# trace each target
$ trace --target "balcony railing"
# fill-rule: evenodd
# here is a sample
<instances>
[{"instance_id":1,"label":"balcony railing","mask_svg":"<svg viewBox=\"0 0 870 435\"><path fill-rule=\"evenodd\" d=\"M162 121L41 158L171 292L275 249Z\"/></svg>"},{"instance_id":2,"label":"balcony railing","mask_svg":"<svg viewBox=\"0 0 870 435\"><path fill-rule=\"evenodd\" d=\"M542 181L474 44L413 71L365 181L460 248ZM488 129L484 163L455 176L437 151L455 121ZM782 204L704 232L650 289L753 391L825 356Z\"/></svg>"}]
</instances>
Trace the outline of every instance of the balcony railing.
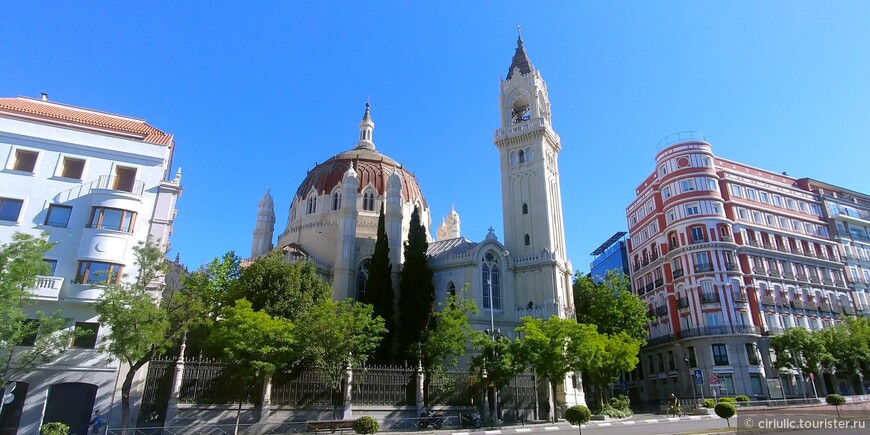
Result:
<instances>
[{"instance_id":1,"label":"balcony railing","mask_svg":"<svg viewBox=\"0 0 870 435\"><path fill-rule=\"evenodd\" d=\"M668 245L668 250L671 251L672 251L678 248L679 246L678 244L671 242L669 242Z\"/></svg>"},{"instance_id":2,"label":"balcony railing","mask_svg":"<svg viewBox=\"0 0 870 435\"><path fill-rule=\"evenodd\" d=\"M680 339L702 336L722 335L741 334L760 334L759 328L747 325L716 325L714 326L705 326L694 328L688 328L681 331L679 335Z\"/></svg>"},{"instance_id":3,"label":"balcony railing","mask_svg":"<svg viewBox=\"0 0 870 435\"><path fill-rule=\"evenodd\" d=\"M770 306L774 306L776 305L776 301L774 297L770 296L763 296L762 295L761 300L762 305Z\"/></svg>"},{"instance_id":4,"label":"balcony railing","mask_svg":"<svg viewBox=\"0 0 870 435\"><path fill-rule=\"evenodd\" d=\"M47 300L57 300L59 295L60 289L63 284L64 278L55 276L38 276L35 285L30 294L34 299Z\"/></svg>"},{"instance_id":5,"label":"balcony railing","mask_svg":"<svg viewBox=\"0 0 870 435\"><path fill-rule=\"evenodd\" d=\"M694 270L696 274L697 273L709 272L713 271L713 265L711 264L698 264L694 266Z\"/></svg>"},{"instance_id":6,"label":"balcony railing","mask_svg":"<svg viewBox=\"0 0 870 435\"><path fill-rule=\"evenodd\" d=\"M691 238L690 244L695 244L706 243L708 239L704 238L693 238L692 240Z\"/></svg>"},{"instance_id":7,"label":"balcony railing","mask_svg":"<svg viewBox=\"0 0 870 435\"><path fill-rule=\"evenodd\" d=\"M804 309L805 305L804 306L804 301L800 300L791 300L791 307L795 309Z\"/></svg>"},{"instance_id":8,"label":"balcony railing","mask_svg":"<svg viewBox=\"0 0 870 435\"><path fill-rule=\"evenodd\" d=\"M771 269L767 271L767 274L772 277L780 277L780 271L776 269Z\"/></svg>"},{"instance_id":9,"label":"balcony railing","mask_svg":"<svg viewBox=\"0 0 870 435\"><path fill-rule=\"evenodd\" d=\"M811 283L820 284L821 282L820 278L816 276L808 276L809 280Z\"/></svg>"},{"instance_id":10,"label":"balcony railing","mask_svg":"<svg viewBox=\"0 0 870 435\"><path fill-rule=\"evenodd\" d=\"M648 318L651 318L655 316L655 311L653 309L649 309L646 314Z\"/></svg>"},{"instance_id":11,"label":"balcony railing","mask_svg":"<svg viewBox=\"0 0 870 435\"><path fill-rule=\"evenodd\" d=\"M756 274L766 274L766 269L763 267L758 266L754 266L752 269L752 272Z\"/></svg>"},{"instance_id":12,"label":"balcony railing","mask_svg":"<svg viewBox=\"0 0 870 435\"><path fill-rule=\"evenodd\" d=\"M733 242L733 239L731 235L723 234L719 236L721 240L727 242Z\"/></svg>"},{"instance_id":13,"label":"balcony railing","mask_svg":"<svg viewBox=\"0 0 870 435\"><path fill-rule=\"evenodd\" d=\"M753 334L760 335L760 328L755 326L747 325L732 325L733 333L736 334Z\"/></svg>"},{"instance_id":14,"label":"balcony railing","mask_svg":"<svg viewBox=\"0 0 870 435\"><path fill-rule=\"evenodd\" d=\"M652 291L655 288L654 283L647 283L645 287L645 291L648 292Z\"/></svg>"},{"instance_id":15,"label":"balcony railing","mask_svg":"<svg viewBox=\"0 0 870 435\"><path fill-rule=\"evenodd\" d=\"M650 259L644 258L641 263L642 267L649 265L650 261L648 260Z\"/></svg>"},{"instance_id":16,"label":"balcony railing","mask_svg":"<svg viewBox=\"0 0 870 435\"><path fill-rule=\"evenodd\" d=\"M684 274L684 273L683 269L674 269L672 272L672 278L675 279L682 277Z\"/></svg>"},{"instance_id":17,"label":"balcony railing","mask_svg":"<svg viewBox=\"0 0 870 435\"><path fill-rule=\"evenodd\" d=\"M839 303L835 303L831 305L831 311L834 313L841 314L843 311L842 307Z\"/></svg>"},{"instance_id":18,"label":"balcony railing","mask_svg":"<svg viewBox=\"0 0 870 435\"><path fill-rule=\"evenodd\" d=\"M731 262L726 262L725 265L726 270L731 271L737 271L739 270L739 266L735 263Z\"/></svg>"},{"instance_id":19,"label":"balcony railing","mask_svg":"<svg viewBox=\"0 0 870 435\"><path fill-rule=\"evenodd\" d=\"M795 277L794 273L788 271L784 271L782 275L784 279L795 279Z\"/></svg>"},{"instance_id":20,"label":"balcony railing","mask_svg":"<svg viewBox=\"0 0 870 435\"><path fill-rule=\"evenodd\" d=\"M654 283L655 285L655 287L661 287L664 283L664 282L663 278L657 278Z\"/></svg>"},{"instance_id":21,"label":"balcony railing","mask_svg":"<svg viewBox=\"0 0 870 435\"><path fill-rule=\"evenodd\" d=\"M849 315L855 315L856 312L855 311L854 307L853 307L849 305L844 305L843 308L844 312Z\"/></svg>"},{"instance_id":22,"label":"balcony railing","mask_svg":"<svg viewBox=\"0 0 870 435\"><path fill-rule=\"evenodd\" d=\"M670 342L674 340L673 334L668 334L660 336L653 338L647 339L647 346L653 346Z\"/></svg>"},{"instance_id":23,"label":"balcony railing","mask_svg":"<svg viewBox=\"0 0 870 435\"><path fill-rule=\"evenodd\" d=\"M682 297L678 299L677 300L677 305L679 309L681 309L689 307L689 301L687 297Z\"/></svg>"},{"instance_id":24,"label":"balcony railing","mask_svg":"<svg viewBox=\"0 0 870 435\"><path fill-rule=\"evenodd\" d=\"M720 301L720 297L718 293L702 293L700 297L701 299L701 303L704 304L708 304L719 303Z\"/></svg>"},{"instance_id":25,"label":"balcony railing","mask_svg":"<svg viewBox=\"0 0 870 435\"><path fill-rule=\"evenodd\" d=\"M737 291L733 292L732 296L735 302L742 302L744 303L748 301L748 295L744 292L740 291Z\"/></svg>"},{"instance_id":26,"label":"balcony railing","mask_svg":"<svg viewBox=\"0 0 870 435\"><path fill-rule=\"evenodd\" d=\"M822 284L830 286L834 285L833 284L833 280L830 278L822 278Z\"/></svg>"},{"instance_id":27,"label":"balcony railing","mask_svg":"<svg viewBox=\"0 0 870 435\"><path fill-rule=\"evenodd\" d=\"M798 274L796 276L796 280L806 282L808 279L806 275Z\"/></svg>"},{"instance_id":28,"label":"balcony railing","mask_svg":"<svg viewBox=\"0 0 870 435\"><path fill-rule=\"evenodd\" d=\"M92 183L91 188L94 189L103 189L128 192L141 196L144 191L144 182L140 180L129 179L125 177L103 175L99 177L97 181Z\"/></svg>"},{"instance_id":29,"label":"balcony railing","mask_svg":"<svg viewBox=\"0 0 870 435\"><path fill-rule=\"evenodd\" d=\"M818 303L814 301L806 301L804 304L804 308L807 310L813 311L817 311L818 309Z\"/></svg>"},{"instance_id":30,"label":"balcony railing","mask_svg":"<svg viewBox=\"0 0 870 435\"><path fill-rule=\"evenodd\" d=\"M820 303L818 308L820 312L825 312L830 313L832 309L831 306L830 302L823 302L821 303Z\"/></svg>"},{"instance_id":31,"label":"balcony railing","mask_svg":"<svg viewBox=\"0 0 870 435\"><path fill-rule=\"evenodd\" d=\"M779 335L785 332L786 331L782 328L777 328L773 327L765 329L763 335L768 336L772 336Z\"/></svg>"},{"instance_id":32,"label":"balcony railing","mask_svg":"<svg viewBox=\"0 0 870 435\"><path fill-rule=\"evenodd\" d=\"M667 306L660 306L655 309L655 312L658 317L662 317L667 315L668 314L668 310Z\"/></svg>"}]
</instances>

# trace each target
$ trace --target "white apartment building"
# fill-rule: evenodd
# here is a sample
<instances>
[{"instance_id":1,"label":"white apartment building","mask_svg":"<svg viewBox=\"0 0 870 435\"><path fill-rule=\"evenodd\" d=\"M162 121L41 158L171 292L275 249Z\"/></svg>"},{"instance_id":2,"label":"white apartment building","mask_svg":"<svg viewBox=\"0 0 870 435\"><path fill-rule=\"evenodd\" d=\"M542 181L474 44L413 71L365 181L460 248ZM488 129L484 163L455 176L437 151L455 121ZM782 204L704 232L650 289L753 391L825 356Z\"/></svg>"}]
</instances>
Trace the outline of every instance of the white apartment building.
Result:
<instances>
[{"instance_id":1,"label":"white apartment building","mask_svg":"<svg viewBox=\"0 0 870 435\"><path fill-rule=\"evenodd\" d=\"M149 125L144 120L51 102L44 93L43 99L0 97L0 242L8 242L16 231L34 234L45 232L54 244L44 260L51 265L52 275L39 278L34 300L27 310L49 313L59 310L70 320L70 328L91 330L96 333L70 343L70 349L54 364L40 367L16 380L13 402L5 406L0 421L0 433L37 433L42 422L61 421L69 424L74 431L87 424L96 408L109 415L114 425L119 420L119 396L115 397L119 363L94 348L107 331L101 330L92 304L97 300L108 277L136 276L132 247L149 237L166 247L176 212L176 202L181 193L180 171L171 176L174 137Z\"/></svg>"}]
</instances>

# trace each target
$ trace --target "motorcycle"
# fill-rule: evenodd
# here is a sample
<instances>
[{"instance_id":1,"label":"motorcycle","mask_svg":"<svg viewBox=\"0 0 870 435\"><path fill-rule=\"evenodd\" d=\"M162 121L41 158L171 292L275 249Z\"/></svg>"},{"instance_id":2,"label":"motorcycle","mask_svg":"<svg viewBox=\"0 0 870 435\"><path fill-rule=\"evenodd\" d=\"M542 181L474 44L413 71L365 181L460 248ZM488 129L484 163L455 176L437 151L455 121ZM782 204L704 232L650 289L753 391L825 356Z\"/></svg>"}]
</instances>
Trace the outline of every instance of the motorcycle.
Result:
<instances>
[{"instance_id":1,"label":"motorcycle","mask_svg":"<svg viewBox=\"0 0 870 435\"><path fill-rule=\"evenodd\" d=\"M481 428L481 415L476 411L466 414L461 414L461 419L462 427L467 427L465 426L472 427L476 429Z\"/></svg>"},{"instance_id":2,"label":"motorcycle","mask_svg":"<svg viewBox=\"0 0 870 435\"><path fill-rule=\"evenodd\" d=\"M430 426L436 429L441 429L443 422L444 418L440 415L434 414L427 410L424 410L420 415L420 420L418 424L418 429L423 430L429 428Z\"/></svg>"}]
</instances>

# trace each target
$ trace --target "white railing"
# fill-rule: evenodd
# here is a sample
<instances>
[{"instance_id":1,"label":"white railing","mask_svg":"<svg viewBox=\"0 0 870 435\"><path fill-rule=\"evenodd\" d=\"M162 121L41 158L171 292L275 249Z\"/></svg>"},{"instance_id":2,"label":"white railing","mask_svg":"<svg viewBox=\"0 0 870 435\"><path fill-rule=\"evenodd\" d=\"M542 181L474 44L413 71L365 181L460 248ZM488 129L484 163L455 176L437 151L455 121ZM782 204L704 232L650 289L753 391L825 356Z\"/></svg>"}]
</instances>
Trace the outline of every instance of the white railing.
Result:
<instances>
[{"instance_id":1,"label":"white railing","mask_svg":"<svg viewBox=\"0 0 870 435\"><path fill-rule=\"evenodd\" d=\"M33 290L32 291L32 296L34 299L53 300L57 300L64 280L64 277L50 276L38 276Z\"/></svg>"}]
</instances>

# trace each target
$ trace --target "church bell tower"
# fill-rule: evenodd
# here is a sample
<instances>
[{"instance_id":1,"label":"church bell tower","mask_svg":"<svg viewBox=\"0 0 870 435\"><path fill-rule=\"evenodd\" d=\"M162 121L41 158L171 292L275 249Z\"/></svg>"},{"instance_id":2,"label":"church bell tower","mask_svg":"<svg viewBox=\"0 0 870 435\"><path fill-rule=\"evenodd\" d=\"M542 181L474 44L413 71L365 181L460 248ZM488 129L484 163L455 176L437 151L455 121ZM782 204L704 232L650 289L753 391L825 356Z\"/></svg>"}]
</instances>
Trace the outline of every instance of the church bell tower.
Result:
<instances>
[{"instance_id":1,"label":"church bell tower","mask_svg":"<svg viewBox=\"0 0 870 435\"><path fill-rule=\"evenodd\" d=\"M495 132L494 142L499 151L500 159L505 246L513 258L524 263L516 277L517 301L527 301L545 306L550 303L561 317L573 309L571 286L573 272L566 253L558 164L558 155L561 149L560 139L552 127L547 87L539 71L534 68L524 48L522 37L519 35L515 52L506 77L500 84L500 101L501 126Z\"/></svg>"}]
</instances>

